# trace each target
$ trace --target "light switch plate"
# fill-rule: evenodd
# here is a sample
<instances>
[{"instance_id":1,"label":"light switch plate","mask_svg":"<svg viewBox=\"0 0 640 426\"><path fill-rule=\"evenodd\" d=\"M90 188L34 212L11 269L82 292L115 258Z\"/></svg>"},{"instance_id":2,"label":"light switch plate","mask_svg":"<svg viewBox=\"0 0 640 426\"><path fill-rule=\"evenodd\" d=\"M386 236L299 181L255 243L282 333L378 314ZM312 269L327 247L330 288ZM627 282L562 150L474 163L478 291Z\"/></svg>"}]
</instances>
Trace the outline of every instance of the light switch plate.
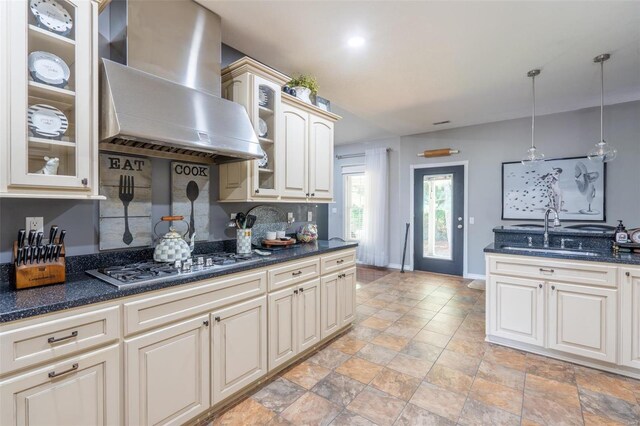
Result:
<instances>
[{"instance_id":1,"label":"light switch plate","mask_svg":"<svg viewBox=\"0 0 640 426\"><path fill-rule=\"evenodd\" d=\"M44 224L43 217L26 217L25 224L25 228L28 233L30 230L34 230L37 232L43 232L44 230Z\"/></svg>"},{"instance_id":2,"label":"light switch plate","mask_svg":"<svg viewBox=\"0 0 640 426\"><path fill-rule=\"evenodd\" d=\"M308 218L307 216L307 221L311 222L313 219L313 214L310 210L307 214Z\"/></svg>"},{"instance_id":3,"label":"light switch plate","mask_svg":"<svg viewBox=\"0 0 640 426\"><path fill-rule=\"evenodd\" d=\"M475 219L474 217L470 217L469 219L469 223L473 225L475 223Z\"/></svg>"},{"instance_id":4,"label":"light switch plate","mask_svg":"<svg viewBox=\"0 0 640 426\"><path fill-rule=\"evenodd\" d=\"M289 222L293 221L294 217L292 212L288 212L287 214L287 218Z\"/></svg>"},{"instance_id":5,"label":"light switch plate","mask_svg":"<svg viewBox=\"0 0 640 426\"><path fill-rule=\"evenodd\" d=\"M332 208L332 213L335 214L337 214L337 208L335 207Z\"/></svg>"}]
</instances>

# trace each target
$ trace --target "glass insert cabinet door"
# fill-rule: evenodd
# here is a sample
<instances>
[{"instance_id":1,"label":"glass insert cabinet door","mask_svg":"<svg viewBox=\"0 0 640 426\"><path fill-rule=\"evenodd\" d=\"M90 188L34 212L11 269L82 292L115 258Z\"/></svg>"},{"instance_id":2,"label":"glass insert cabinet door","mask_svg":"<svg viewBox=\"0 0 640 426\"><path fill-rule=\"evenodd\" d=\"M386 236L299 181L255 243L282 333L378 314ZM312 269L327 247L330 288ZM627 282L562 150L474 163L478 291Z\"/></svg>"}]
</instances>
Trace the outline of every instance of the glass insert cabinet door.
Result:
<instances>
[{"instance_id":1,"label":"glass insert cabinet door","mask_svg":"<svg viewBox=\"0 0 640 426\"><path fill-rule=\"evenodd\" d=\"M279 196L277 186L279 173L278 152L276 147L279 136L279 121L281 92L278 85L258 76L253 76L253 124L264 155L263 159L254 161L253 174L254 197L275 197Z\"/></svg>"},{"instance_id":2,"label":"glass insert cabinet door","mask_svg":"<svg viewBox=\"0 0 640 426\"><path fill-rule=\"evenodd\" d=\"M415 170L414 183L414 269L439 273L462 275L463 270L464 187L464 166L459 166L419 169Z\"/></svg>"},{"instance_id":3,"label":"glass insert cabinet door","mask_svg":"<svg viewBox=\"0 0 640 426\"><path fill-rule=\"evenodd\" d=\"M97 93L92 92L97 86L96 67L97 38L92 35L95 4L88 0L57 0L53 2L31 2L24 0L9 1L9 23L11 27L9 34L11 103L10 185L60 188L88 190L92 168L91 159L97 128L92 125L96 113L94 104Z\"/></svg>"}]
</instances>

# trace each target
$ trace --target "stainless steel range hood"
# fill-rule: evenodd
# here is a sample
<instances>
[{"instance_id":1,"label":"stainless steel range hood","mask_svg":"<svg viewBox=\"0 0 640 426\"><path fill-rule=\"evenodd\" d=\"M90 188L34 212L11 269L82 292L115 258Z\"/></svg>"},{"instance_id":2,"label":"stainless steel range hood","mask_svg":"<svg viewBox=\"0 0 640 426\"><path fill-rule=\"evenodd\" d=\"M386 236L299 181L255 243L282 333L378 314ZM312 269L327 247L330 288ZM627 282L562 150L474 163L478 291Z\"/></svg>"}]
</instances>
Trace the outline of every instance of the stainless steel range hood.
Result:
<instances>
[{"instance_id":1,"label":"stainless steel range hood","mask_svg":"<svg viewBox=\"0 0 640 426\"><path fill-rule=\"evenodd\" d=\"M245 109L240 105L220 98L220 18L191 0L179 0L155 2L130 0L115 0L104 13L109 13L111 37L110 41L111 57L121 62L103 59L100 71L100 149L104 151L126 152L156 157L219 163L261 158L262 154L256 134Z\"/></svg>"}]
</instances>

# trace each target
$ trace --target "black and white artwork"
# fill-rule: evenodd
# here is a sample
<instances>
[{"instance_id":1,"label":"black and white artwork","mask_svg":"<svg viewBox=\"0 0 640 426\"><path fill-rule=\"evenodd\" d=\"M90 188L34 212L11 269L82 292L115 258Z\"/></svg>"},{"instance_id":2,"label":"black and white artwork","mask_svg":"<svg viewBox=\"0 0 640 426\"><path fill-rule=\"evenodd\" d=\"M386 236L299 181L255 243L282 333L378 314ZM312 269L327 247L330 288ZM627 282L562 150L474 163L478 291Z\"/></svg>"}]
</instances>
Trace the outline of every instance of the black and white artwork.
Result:
<instances>
[{"instance_id":1,"label":"black and white artwork","mask_svg":"<svg viewBox=\"0 0 640 426\"><path fill-rule=\"evenodd\" d=\"M525 166L520 162L502 163L503 202L502 219L507 220L513 219L540 220L544 218L545 210L550 207L557 210L561 220L576 221L605 221L605 163L591 161L586 157L547 160L535 166Z\"/></svg>"},{"instance_id":2,"label":"black and white artwork","mask_svg":"<svg viewBox=\"0 0 640 426\"><path fill-rule=\"evenodd\" d=\"M178 162L171 162L172 208L172 215L184 216L185 220L189 225L189 229L188 238L190 239L195 231L195 240L201 241L209 239L209 201L210 167L206 165ZM181 230L180 225L176 224L176 228Z\"/></svg>"},{"instance_id":3,"label":"black and white artwork","mask_svg":"<svg viewBox=\"0 0 640 426\"><path fill-rule=\"evenodd\" d=\"M100 157L100 194L108 198L100 202L100 232L99 245L101 250L148 246L152 244L152 220L151 175L152 169L150 159L144 158L102 153Z\"/></svg>"}]
</instances>

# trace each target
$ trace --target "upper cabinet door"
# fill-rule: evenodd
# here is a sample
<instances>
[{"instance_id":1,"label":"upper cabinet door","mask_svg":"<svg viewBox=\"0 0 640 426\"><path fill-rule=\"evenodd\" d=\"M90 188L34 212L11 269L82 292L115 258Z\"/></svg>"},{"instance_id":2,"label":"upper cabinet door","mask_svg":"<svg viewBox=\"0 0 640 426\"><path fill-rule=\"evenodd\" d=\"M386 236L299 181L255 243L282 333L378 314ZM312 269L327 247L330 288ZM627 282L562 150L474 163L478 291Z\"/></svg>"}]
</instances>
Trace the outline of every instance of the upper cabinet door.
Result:
<instances>
[{"instance_id":1,"label":"upper cabinet door","mask_svg":"<svg viewBox=\"0 0 640 426\"><path fill-rule=\"evenodd\" d=\"M253 161L252 175L253 189L251 196L257 198L275 198L279 196L278 180L281 163L277 146L281 124L278 118L281 113L281 90L279 85L258 76L253 76L252 105L253 112L252 121L262 149L265 154L263 160L257 160Z\"/></svg>"},{"instance_id":2,"label":"upper cabinet door","mask_svg":"<svg viewBox=\"0 0 640 426\"><path fill-rule=\"evenodd\" d=\"M308 134L309 114L302 110L287 104L282 104L282 130L280 142L280 157L283 162L284 169L281 175L281 194L283 198L297 198L304 199L308 197Z\"/></svg>"},{"instance_id":3,"label":"upper cabinet door","mask_svg":"<svg viewBox=\"0 0 640 426\"><path fill-rule=\"evenodd\" d=\"M311 199L333 200L333 180L334 124L330 121L310 114L309 137L309 195Z\"/></svg>"},{"instance_id":4,"label":"upper cabinet door","mask_svg":"<svg viewBox=\"0 0 640 426\"><path fill-rule=\"evenodd\" d=\"M57 0L65 12L72 20L72 27L67 33L55 32L37 21L27 0L9 1L9 52L10 60L9 75L11 83L10 104L10 172L8 186L13 187L58 189L80 191L86 195L94 184L92 175L96 161L97 113L97 79L95 74L97 41L97 4L88 0ZM52 54L65 63L56 66L57 61ZM31 54L32 66L27 65ZM66 68L70 71L67 77Z\"/></svg>"},{"instance_id":5,"label":"upper cabinet door","mask_svg":"<svg viewBox=\"0 0 640 426\"><path fill-rule=\"evenodd\" d=\"M621 271L620 282L621 300L621 325L622 353L621 360L624 365L636 368L640 368L640 268L623 268Z\"/></svg>"}]
</instances>

